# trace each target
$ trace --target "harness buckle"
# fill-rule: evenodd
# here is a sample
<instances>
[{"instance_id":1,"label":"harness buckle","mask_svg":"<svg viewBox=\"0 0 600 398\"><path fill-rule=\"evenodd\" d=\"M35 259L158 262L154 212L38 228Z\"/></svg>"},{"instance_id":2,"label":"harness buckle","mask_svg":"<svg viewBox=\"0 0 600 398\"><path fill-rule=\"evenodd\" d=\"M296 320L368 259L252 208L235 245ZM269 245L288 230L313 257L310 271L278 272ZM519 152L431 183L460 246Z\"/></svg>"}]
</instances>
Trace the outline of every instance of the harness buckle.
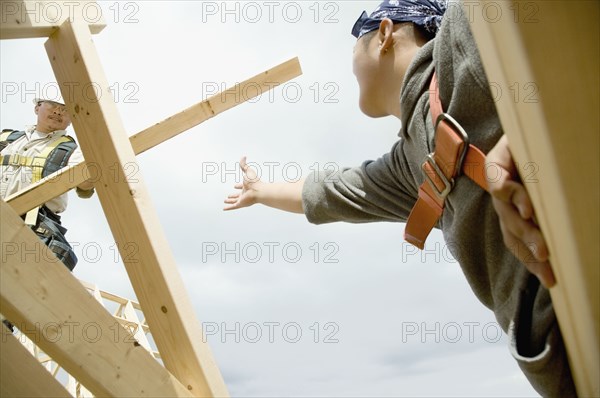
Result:
<instances>
[{"instance_id":1,"label":"harness buckle","mask_svg":"<svg viewBox=\"0 0 600 398\"><path fill-rule=\"evenodd\" d=\"M14 154L9 156L8 162L10 166L21 166L21 155L19 154Z\"/></svg>"},{"instance_id":2,"label":"harness buckle","mask_svg":"<svg viewBox=\"0 0 600 398\"><path fill-rule=\"evenodd\" d=\"M435 161L433 157L433 153L431 153L426 156L426 158L421 167L427 181L430 185L434 192L440 199L444 200L450 192L452 188L454 183L454 179L448 180L442 171L438 166ZM444 189L440 191L425 167L426 164L430 164L435 172L438 178L442 181L444 185Z\"/></svg>"},{"instance_id":3,"label":"harness buckle","mask_svg":"<svg viewBox=\"0 0 600 398\"><path fill-rule=\"evenodd\" d=\"M437 135L441 132L446 133L447 129L438 128L443 121L450 127L450 131L460 138L463 143L462 149L458 155L457 159L443 159L449 164L454 164L454 169L449 179L435 161L434 152L427 155L421 167L427 181L438 198L443 201L453 188L454 182L454 177L458 176L461 172L463 163L469 148L469 137L459 123L447 113L441 113L436 120L434 142L437 142ZM433 179L426 167L428 163L439 179L443 182L444 188L440 190Z\"/></svg>"},{"instance_id":4,"label":"harness buckle","mask_svg":"<svg viewBox=\"0 0 600 398\"><path fill-rule=\"evenodd\" d=\"M2 159L2 164L6 166L29 166L31 162L31 158L20 154L13 154L11 155L3 156Z\"/></svg>"}]
</instances>

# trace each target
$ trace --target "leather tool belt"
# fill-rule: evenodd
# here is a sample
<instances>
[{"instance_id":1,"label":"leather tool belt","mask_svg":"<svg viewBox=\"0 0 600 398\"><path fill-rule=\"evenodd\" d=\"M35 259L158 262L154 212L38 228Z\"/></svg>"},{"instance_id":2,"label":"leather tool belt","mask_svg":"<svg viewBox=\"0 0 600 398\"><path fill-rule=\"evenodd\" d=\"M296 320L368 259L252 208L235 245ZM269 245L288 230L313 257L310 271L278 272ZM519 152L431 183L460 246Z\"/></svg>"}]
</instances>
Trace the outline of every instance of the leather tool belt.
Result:
<instances>
[{"instance_id":1,"label":"leather tool belt","mask_svg":"<svg viewBox=\"0 0 600 398\"><path fill-rule=\"evenodd\" d=\"M77 264L78 260L71 246L65 237L67 230L60 223L60 217L49 210L46 206L42 206L37 215L37 222L30 227L42 241L71 272Z\"/></svg>"},{"instance_id":2,"label":"leather tool belt","mask_svg":"<svg viewBox=\"0 0 600 398\"><path fill-rule=\"evenodd\" d=\"M434 144L434 152L427 155L421 167L425 177L423 184L419 187L418 198L408 218L404 236L405 240L422 250L428 235L436 225L443 212L445 199L452 190L454 185L455 179L463 173L485 190L488 190L485 175L485 155L481 150L470 144L468 136L459 123L443 111L440 99L436 76L434 72L430 85L429 93L430 99L430 110L435 131Z\"/></svg>"}]
</instances>

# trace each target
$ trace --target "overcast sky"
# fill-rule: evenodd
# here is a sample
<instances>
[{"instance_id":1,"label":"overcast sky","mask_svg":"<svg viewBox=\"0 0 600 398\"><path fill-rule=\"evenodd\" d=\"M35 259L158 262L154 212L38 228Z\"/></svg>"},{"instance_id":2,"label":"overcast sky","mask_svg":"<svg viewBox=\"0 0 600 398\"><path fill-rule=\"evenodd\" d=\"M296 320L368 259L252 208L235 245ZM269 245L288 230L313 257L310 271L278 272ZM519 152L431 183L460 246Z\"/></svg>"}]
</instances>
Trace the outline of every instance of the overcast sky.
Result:
<instances>
[{"instance_id":1,"label":"overcast sky","mask_svg":"<svg viewBox=\"0 0 600 398\"><path fill-rule=\"evenodd\" d=\"M242 154L255 164L265 180L291 181L307 175L311 169L353 166L386 153L397 138L400 123L394 118L375 120L362 115L358 107L358 91L351 64L354 40L349 31L362 10L372 11L378 2L361 1L231 2L102 1L107 26L94 40L129 136L223 89L298 55L304 74L286 85L223 114L139 156L139 174L146 183L199 319L204 322L210 346L232 396L536 396L508 352L507 343L492 315L476 299L437 231L432 234L423 254L402 241L404 225L390 223L310 225L302 215L287 214L258 206L234 212L222 212L223 200L240 177L234 171ZM135 298L98 200L81 200L73 194L63 220L80 261L73 274L114 294ZM55 82L41 39L1 41L1 127L20 129L35 123L32 98L57 92Z\"/></svg>"}]
</instances>

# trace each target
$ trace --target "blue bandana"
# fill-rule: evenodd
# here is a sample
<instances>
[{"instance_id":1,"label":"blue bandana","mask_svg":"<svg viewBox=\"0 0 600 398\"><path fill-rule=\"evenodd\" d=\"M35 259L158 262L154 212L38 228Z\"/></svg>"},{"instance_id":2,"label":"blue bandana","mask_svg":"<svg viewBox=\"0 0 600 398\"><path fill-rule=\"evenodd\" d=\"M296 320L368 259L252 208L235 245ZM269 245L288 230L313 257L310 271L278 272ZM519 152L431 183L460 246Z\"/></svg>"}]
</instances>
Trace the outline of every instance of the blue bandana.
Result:
<instances>
[{"instance_id":1,"label":"blue bandana","mask_svg":"<svg viewBox=\"0 0 600 398\"><path fill-rule=\"evenodd\" d=\"M359 38L365 34L378 29L382 20L386 18L391 19L394 23L405 22L411 22L423 27L427 31L435 35L439 28L444 14L447 8L448 0L387 0L382 2L370 16L364 11L356 22L352 30L352 35Z\"/></svg>"}]
</instances>

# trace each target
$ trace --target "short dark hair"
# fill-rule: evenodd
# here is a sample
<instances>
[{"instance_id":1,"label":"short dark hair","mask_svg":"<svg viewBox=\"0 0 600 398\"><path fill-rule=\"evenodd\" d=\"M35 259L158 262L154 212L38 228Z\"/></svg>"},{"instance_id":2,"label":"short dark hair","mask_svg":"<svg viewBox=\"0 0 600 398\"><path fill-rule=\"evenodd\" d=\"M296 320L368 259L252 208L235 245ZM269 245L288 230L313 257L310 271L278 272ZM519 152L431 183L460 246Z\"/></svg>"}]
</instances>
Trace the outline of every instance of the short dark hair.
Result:
<instances>
[{"instance_id":1,"label":"short dark hair","mask_svg":"<svg viewBox=\"0 0 600 398\"><path fill-rule=\"evenodd\" d=\"M365 48L369 46L368 45L378 31L379 30L375 30L368 33L364 34L361 38L363 44Z\"/></svg>"}]
</instances>

